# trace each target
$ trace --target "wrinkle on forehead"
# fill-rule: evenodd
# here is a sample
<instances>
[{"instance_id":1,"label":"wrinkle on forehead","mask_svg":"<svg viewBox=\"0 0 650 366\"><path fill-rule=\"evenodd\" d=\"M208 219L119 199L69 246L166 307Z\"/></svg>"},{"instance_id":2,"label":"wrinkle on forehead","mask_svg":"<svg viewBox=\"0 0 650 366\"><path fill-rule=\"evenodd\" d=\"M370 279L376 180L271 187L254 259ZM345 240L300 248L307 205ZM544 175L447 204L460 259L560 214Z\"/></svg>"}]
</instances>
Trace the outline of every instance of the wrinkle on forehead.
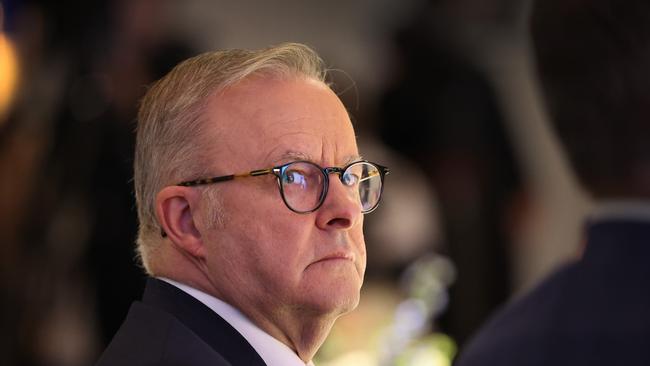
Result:
<instances>
[{"instance_id":1,"label":"wrinkle on forehead","mask_svg":"<svg viewBox=\"0 0 650 366\"><path fill-rule=\"evenodd\" d=\"M301 131L292 131L280 135L268 141L272 147L270 151L265 156L263 162L278 165L293 161L302 160L309 161L321 165L339 165L343 166L355 161L362 159L355 147L353 151L347 149L339 145L338 141L330 141L327 136Z\"/></svg>"},{"instance_id":2,"label":"wrinkle on forehead","mask_svg":"<svg viewBox=\"0 0 650 366\"><path fill-rule=\"evenodd\" d=\"M274 165L287 163L293 161L309 161L317 164L321 163L310 154L303 151L287 150L278 157L278 158L272 161ZM360 155L349 155L345 157L340 166L342 167L357 161L363 160L363 157Z\"/></svg>"},{"instance_id":3,"label":"wrinkle on forehead","mask_svg":"<svg viewBox=\"0 0 650 366\"><path fill-rule=\"evenodd\" d=\"M255 84L242 85L223 96L213 107L216 116L227 118L229 128L223 143L230 148L229 155L236 159L241 167L258 166L275 166L297 160L304 160L327 166L345 164L359 159L354 131L349 114L338 98L330 92L325 94L318 90L327 85L320 85L315 89L291 82L285 82L276 85L271 81L258 80ZM219 111L217 104L223 104L224 109ZM270 92L271 88L277 93ZM265 90L262 86L269 86Z\"/></svg>"}]
</instances>

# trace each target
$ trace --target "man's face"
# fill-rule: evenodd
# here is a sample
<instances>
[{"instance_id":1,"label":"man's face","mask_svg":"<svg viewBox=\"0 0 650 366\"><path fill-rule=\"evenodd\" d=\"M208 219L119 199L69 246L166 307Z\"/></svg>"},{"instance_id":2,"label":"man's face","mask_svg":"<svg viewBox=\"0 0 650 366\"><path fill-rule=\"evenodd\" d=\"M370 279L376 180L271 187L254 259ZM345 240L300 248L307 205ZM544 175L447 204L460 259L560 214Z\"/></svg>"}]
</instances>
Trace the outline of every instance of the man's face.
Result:
<instances>
[{"instance_id":1,"label":"man's face","mask_svg":"<svg viewBox=\"0 0 650 366\"><path fill-rule=\"evenodd\" d=\"M362 229L363 219L359 204L334 174L330 176L329 191L321 207L313 213L298 214L288 209L283 203L274 174L234 180L209 189L218 189L224 218L223 225L212 226L207 222L200 223L200 229L207 251L207 270L216 295L251 316L282 317L292 312L337 315L353 309L358 301L366 264L366 253ZM354 132L346 110L336 95L325 84L312 80L273 80L257 78L245 81L212 99L206 112L215 143L211 167L214 175L238 173L280 165L295 160L309 160L323 167L342 166L359 158Z\"/></svg>"}]
</instances>

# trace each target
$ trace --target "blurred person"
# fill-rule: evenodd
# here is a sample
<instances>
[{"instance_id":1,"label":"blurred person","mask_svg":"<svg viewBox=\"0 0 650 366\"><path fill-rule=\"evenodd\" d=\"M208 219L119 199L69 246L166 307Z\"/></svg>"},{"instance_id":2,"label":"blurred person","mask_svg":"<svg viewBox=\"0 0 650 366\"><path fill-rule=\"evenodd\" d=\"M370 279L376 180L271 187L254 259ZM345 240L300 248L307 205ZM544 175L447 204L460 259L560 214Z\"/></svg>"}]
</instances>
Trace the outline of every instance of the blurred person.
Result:
<instances>
[{"instance_id":1,"label":"blurred person","mask_svg":"<svg viewBox=\"0 0 650 366\"><path fill-rule=\"evenodd\" d=\"M285 44L257 51L235 50L205 53L185 61L152 86L143 99L138 116L134 177L139 222L138 251L149 276L141 303L136 301L97 365L308 365L338 317L357 307L366 264L362 215L377 208L388 169L360 158L352 125L344 105L325 82L326 73L319 57L310 48L299 44Z\"/></svg>"},{"instance_id":2,"label":"blurred person","mask_svg":"<svg viewBox=\"0 0 650 366\"><path fill-rule=\"evenodd\" d=\"M133 202L132 176L135 108L144 91L143 86L157 79L179 62L195 52L177 37L171 38L160 22L164 8L158 2L143 10L141 1L98 1L91 4L77 0L55 3L42 0L26 0L6 3L4 29L14 42L20 68L19 90L0 129L0 176L6 177L0 185L0 240L3 244L0 268L1 311L0 320L6 335L0 339L0 365L87 365L93 362L118 329L133 299L141 295L145 277L135 260L132 246L137 230L137 218Z\"/></svg>"},{"instance_id":3,"label":"blurred person","mask_svg":"<svg viewBox=\"0 0 650 366\"><path fill-rule=\"evenodd\" d=\"M650 72L647 66L650 62L650 2L639 0L621 2L610 0L534 1L530 24L539 77L551 119L582 186L593 196L596 206L585 222L585 240L580 259L562 267L529 292L514 300L491 318L462 351L456 365L648 365L650 361L650 269L647 262L650 257L650 151L647 144L650 139Z\"/></svg>"}]
</instances>

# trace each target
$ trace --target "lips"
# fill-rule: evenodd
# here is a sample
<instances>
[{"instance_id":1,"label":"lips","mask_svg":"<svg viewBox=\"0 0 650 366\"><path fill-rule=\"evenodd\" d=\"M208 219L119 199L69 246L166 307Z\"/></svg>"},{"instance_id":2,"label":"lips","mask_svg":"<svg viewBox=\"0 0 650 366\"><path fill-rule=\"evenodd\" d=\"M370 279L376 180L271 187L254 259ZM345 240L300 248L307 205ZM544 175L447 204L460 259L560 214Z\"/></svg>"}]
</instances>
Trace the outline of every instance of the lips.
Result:
<instances>
[{"instance_id":1,"label":"lips","mask_svg":"<svg viewBox=\"0 0 650 366\"><path fill-rule=\"evenodd\" d=\"M341 252L337 252L335 253L329 254L313 262L312 264L330 261L341 260L347 260L353 262L354 262L354 257L351 253Z\"/></svg>"}]
</instances>

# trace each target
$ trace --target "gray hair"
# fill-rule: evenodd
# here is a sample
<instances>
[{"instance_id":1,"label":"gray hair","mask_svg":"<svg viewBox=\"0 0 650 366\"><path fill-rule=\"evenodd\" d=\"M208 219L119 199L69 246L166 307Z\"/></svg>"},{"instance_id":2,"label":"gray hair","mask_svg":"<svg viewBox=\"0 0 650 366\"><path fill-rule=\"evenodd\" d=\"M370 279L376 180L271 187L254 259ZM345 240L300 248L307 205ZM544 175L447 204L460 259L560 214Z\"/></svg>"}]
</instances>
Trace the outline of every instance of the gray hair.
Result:
<instances>
[{"instance_id":1,"label":"gray hair","mask_svg":"<svg viewBox=\"0 0 650 366\"><path fill-rule=\"evenodd\" d=\"M134 165L134 182L139 221L137 244L138 253L146 271L151 273L150 261L160 244L161 228L155 216L155 201L157 193L164 187L196 175L205 174L203 165L206 142L201 139L207 124L202 121L204 108L210 96L253 75L276 77L302 77L325 81L326 73L322 59L309 46L293 43L287 43L259 50L246 50L236 49L204 53L182 62L164 77L152 85L142 100L139 110Z\"/></svg>"}]
</instances>

